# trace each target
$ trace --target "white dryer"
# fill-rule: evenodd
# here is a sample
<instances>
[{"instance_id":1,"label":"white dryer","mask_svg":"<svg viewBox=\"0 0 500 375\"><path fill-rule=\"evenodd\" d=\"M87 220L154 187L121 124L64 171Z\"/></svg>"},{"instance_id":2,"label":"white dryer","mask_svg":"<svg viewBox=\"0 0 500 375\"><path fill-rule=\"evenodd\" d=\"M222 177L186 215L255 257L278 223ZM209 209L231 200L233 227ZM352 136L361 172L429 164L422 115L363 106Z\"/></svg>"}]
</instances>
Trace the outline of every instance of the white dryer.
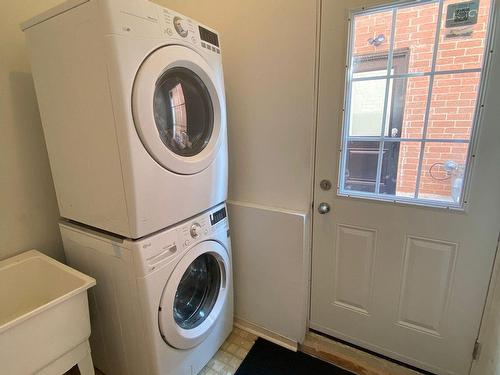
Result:
<instances>
[{"instance_id":1,"label":"white dryer","mask_svg":"<svg viewBox=\"0 0 500 375\"><path fill-rule=\"evenodd\" d=\"M138 238L162 229L225 201L227 194L227 141L225 97L219 37L215 31L175 12L144 0L70 0L22 24L26 36L43 127L61 216L129 238Z\"/></svg>"},{"instance_id":2,"label":"white dryer","mask_svg":"<svg viewBox=\"0 0 500 375\"><path fill-rule=\"evenodd\" d=\"M229 231L225 205L221 205L203 214L169 229L136 241L123 240L69 223L61 223L60 227L67 259L71 266L93 276L98 283L89 296L92 326L91 345L94 364L107 375L139 375L158 374L187 375L197 374L216 352L231 331L233 322L233 290Z\"/></svg>"}]
</instances>

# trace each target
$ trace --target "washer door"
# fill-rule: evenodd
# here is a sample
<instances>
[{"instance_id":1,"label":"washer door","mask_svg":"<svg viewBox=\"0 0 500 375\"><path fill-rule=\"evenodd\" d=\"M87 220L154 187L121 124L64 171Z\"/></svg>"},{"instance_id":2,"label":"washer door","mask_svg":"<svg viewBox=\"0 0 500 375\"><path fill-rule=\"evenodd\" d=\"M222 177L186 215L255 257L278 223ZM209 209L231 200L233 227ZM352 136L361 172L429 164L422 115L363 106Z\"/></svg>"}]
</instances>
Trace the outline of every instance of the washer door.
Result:
<instances>
[{"instance_id":1,"label":"washer door","mask_svg":"<svg viewBox=\"0 0 500 375\"><path fill-rule=\"evenodd\" d=\"M230 273L230 261L226 249L216 241L204 241L195 246L185 254L174 270L165 287L162 294L159 311L159 328L164 341L175 348L182 349L192 348L202 342L210 332L220 313L227 297L227 278Z\"/></svg>"},{"instance_id":2,"label":"washer door","mask_svg":"<svg viewBox=\"0 0 500 375\"><path fill-rule=\"evenodd\" d=\"M197 53L185 46L171 45L156 50L144 61L137 74L134 84L132 96L132 108L135 126L142 142L149 153L159 164L173 172L180 174L195 174L208 167L215 157L220 146L223 122L222 94L216 84L216 76L206 61Z\"/></svg>"}]
</instances>

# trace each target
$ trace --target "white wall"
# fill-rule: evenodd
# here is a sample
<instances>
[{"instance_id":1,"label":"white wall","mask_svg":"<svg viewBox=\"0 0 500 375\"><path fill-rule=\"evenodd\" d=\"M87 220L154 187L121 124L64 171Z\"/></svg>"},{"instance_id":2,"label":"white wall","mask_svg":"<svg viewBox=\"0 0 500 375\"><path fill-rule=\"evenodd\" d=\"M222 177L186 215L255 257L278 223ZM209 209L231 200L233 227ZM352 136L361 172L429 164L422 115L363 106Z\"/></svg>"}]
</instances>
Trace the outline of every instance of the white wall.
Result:
<instances>
[{"instance_id":1,"label":"white wall","mask_svg":"<svg viewBox=\"0 0 500 375\"><path fill-rule=\"evenodd\" d=\"M23 1L2 1L0 16L0 170L0 260L25 250L36 248L45 253L56 258L63 259L62 245L57 224L59 215L43 135L25 43L24 36L19 27L19 23L44 10L57 4L60 0L27 0Z\"/></svg>"},{"instance_id":2,"label":"white wall","mask_svg":"<svg viewBox=\"0 0 500 375\"><path fill-rule=\"evenodd\" d=\"M225 77L228 116L230 157L230 199L295 210L308 211L310 203L311 159L313 130L316 9L316 1L258 0L239 1L229 0L155 0L155 2L185 14L216 29L220 33Z\"/></svg>"},{"instance_id":3,"label":"white wall","mask_svg":"<svg viewBox=\"0 0 500 375\"><path fill-rule=\"evenodd\" d=\"M154 0L160 4L182 13L214 28L219 32L222 46L227 102L229 145L229 179L230 219L234 260L236 317L296 342L301 340L305 330L307 315L309 256L309 236L315 103L315 77L317 1L257 0L245 1L223 0ZM250 293L251 285L260 290L267 288L261 293Z\"/></svg>"},{"instance_id":4,"label":"white wall","mask_svg":"<svg viewBox=\"0 0 500 375\"><path fill-rule=\"evenodd\" d=\"M275 210L262 206L237 202L232 202L228 205L233 253L233 276L235 288L235 323L248 329L257 326L280 336L279 342L295 346L297 342L302 342L306 331L309 294L308 272L309 268L309 251L303 251L309 246L308 225L305 214L288 210ZM273 337L261 330L268 339Z\"/></svg>"}]
</instances>

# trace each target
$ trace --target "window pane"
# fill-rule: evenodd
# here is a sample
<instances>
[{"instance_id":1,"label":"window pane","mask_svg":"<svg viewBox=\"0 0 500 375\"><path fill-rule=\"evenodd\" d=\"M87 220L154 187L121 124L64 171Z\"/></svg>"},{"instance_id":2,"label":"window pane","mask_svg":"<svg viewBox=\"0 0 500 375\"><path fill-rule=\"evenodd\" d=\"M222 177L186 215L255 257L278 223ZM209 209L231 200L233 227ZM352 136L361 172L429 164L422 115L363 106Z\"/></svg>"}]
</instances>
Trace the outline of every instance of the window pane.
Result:
<instances>
[{"instance_id":1,"label":"window pane","mask_svg":"<svg viewBox=\"0 0 500 375\"><path fill-rule=\"evenodd\" d=\"M396 19L394 43L394 47L395 57L397 51L404 51L408 53L409 57L409 64L408 71L412 73L419 72L428 72L431 70L434 45L437 26L438 10L438 3L434 2L398 9Z\"/></svg>"},{"instance_id":2,"label":"window pane","mask_svg":"<svg viewBox=\"0 0 500 375\"><path fill-rule=\"evenodd\" d=\"M397 197L407 197L411 198L415 197L416 183L421 146L421 142L398 142L386 141L383 148L384 150L380 182L380 194L393 195Z\"/></svg>"},{"instance_id":3,"label":"window pane","mask_svg":"<svg viewBox=\"0 0 500 375\"><path fill-rule=\"evenodd\" d=\"M387 70L387 57L390 47L392 20L392 10L376 12L364 15L358 15L354 17L353 47L352 52L353 59L352 66L353 71L356 71L356 67L359 63L355 56L379 54L386 56L380 69Z\"/></svg>"},{"instance_id":4,"label":"window pane","mask_svg":"<svg viewBox=\"0 0 500 375\"><path fill-rule=\"evenodd\" d=\"M380 173L380 177L379 194L392 195L398 197L414 197L416 188L416 183L421 146L421 142L411 142L385 141L383 147L382 163ZM348 143L344 189L352 191L375 193L375 189L377 170L377 166L379 151L379 142L352 141Z\"/></svg>"},{"instance_id":5,"label":"window pane","mask_svg":"<svg viewBox=\"0 0 500 375\"><path fill-rule=\"evenodd\" d=\"M357 192L382 197L430 200L429 205L459 206L466 166L468 148L471 138L477 108L492 0L430 0L383 7L383 11L370 9L354 16L349 47L351 59L347 81L347 99L344 129L344 149L340 178L342 191L353 195ZM388 67L389 54L392 59Z\"/></svg>"},{"instance_id":6,"label":"window pane","mask_svg":"<svg viewBox=\"0 0 500 375\"><path fill-rule=\"evenodd\" d=\"M491 0L485 0L466 2L462 0L446 0L444 3L436 64L436 70L453 70L462 69L481 68L483 60L485 46L486 42ZM477 23L467 25L466 18L473 19L470 15L475 13L474 4L479 4L477 11ZM468 2L470 10L457 8L457 4L462 4L467 6ZM466 21L460 27L460 20ZM453 20L459 21L455 24Z\"/></svg>"},{"instance_id":7,"label":"window pane","mask_svg":"<svg viewBox=\"0 0 500 375\"><path fill-rule=\"evenodd\" d=\"M391 137L420 139L422 137L429 87L430 78L426 75L421 77L402 78L394 79L394 97L393 104L390 110L391 115L390 120L390 131L387 132Z\"/></svg>"},{"instance_id":8,"label":"window pane","mask_svg":"<svg viewBox=\"0 0 500 375\"><path fill-rule=\"evenodd\" d=\"M459 201L463 184L464 172L468 149L468 143L430 142L424 146L424 155L419 187L419 198L443 201L454 203L460 203Z\"/></svg>"},{"instance_id":9,"label":"window pane","mask_svg":"<svg viewBox=\"0 0 500 375\"><path fill-rule=\"evenodd\" d=\"M427 138L458 139L470 140L480 80L480 73L461 73L459 74L450 74L436 75L434 79L427 133Z\"/></svg>"},{"instance_id":10,"label":"window pane","mask_svg":"<svg viewBox=\"0 0 500 375\"><path fill-rule=\"evenodd\" d=\"M344 178L344 189L353 191L374 193L376 181L377 167L379 148L379 142L350 141L346 151L346 158Z\"/></svg>"},{"instance_id":11,"label":"window pane","mask_svg":"<svg viewBox=\"0 0 500 375\"><path fill-rule=\"evenodd\" d=\"M430 79L427 75L422 77L415 77L391 79L390 83L387 108L388 112L385 121L384 135L393 138L422 138ZM380 136L383 116L386 80L353 81L352 85L350 115L349 136Z\"/></svg>"},{"instance_id":12,"label":"window pane","mask_svg":"<svg viewBox=\"0 0 500 375\"><path fill-rule=\"evenodd\" d=\"M350 118L349 136L381 136L381 130L383 119L385 98L387 79L370 80L353 81L351 91ZM369 74L378 75L385 75L387 71L372 71L374 72L355 73L353 78L362 78ZM391 97L387 100L390 101Z\"/></svg>"}]
</instances>

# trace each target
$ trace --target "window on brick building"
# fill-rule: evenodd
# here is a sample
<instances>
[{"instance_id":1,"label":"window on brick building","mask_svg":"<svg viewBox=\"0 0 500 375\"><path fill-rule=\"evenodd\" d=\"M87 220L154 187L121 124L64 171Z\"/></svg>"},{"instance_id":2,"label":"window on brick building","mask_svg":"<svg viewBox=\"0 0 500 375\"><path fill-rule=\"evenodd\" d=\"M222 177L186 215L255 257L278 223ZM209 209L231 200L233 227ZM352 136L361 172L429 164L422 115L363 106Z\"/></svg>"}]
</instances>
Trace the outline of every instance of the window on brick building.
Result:
<instances>
[{"instance_id":1,"label":"window on brick building","mask_svg":"<svg viewBox=\"0 0 500 375\"><path fill-rule=\"evenodd\" d=\"M462 1L451 0L421 1L355 12L351 15L343 139L339 179L339 194L345 195L450 207L463 207L465 186L473 157L470 147L480 106L480 90L487 47L491 0Z\"/></svg>"}]
</instances>

